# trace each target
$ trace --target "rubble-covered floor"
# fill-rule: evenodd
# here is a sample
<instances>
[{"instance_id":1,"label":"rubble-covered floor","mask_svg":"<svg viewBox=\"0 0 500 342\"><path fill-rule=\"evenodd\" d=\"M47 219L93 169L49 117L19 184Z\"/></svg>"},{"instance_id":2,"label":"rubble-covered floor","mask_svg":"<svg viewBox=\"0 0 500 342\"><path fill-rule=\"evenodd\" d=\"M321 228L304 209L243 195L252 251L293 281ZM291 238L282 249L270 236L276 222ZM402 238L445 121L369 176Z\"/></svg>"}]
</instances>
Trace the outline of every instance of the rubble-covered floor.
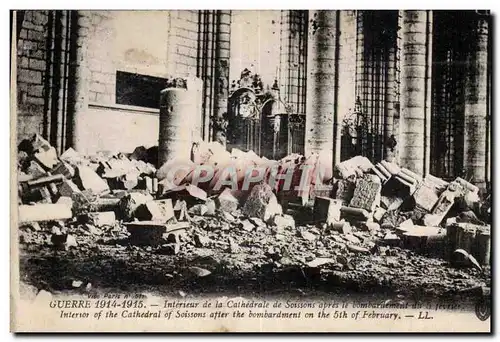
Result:
<instances>
[{"instance_id":1,"label":"rubble-covered floor","mask_svg":"<svg viewBox=\"0 0 500 342\"><path fill-rule=\"evenodd\" d=\"M78 245L65 250L56 250L50 241L51 237L50 229L35 231L28 225L20 231L22 241L20 253L21 281L52 293L61 291L78 293L103 288L124 291L145 291L176 296L219 293L238 295L278 295L282 294L304 296L322 293L349 294L366 293L401 298L422 299L430 297L448 298L458 296L463 299L477 296L479 286L490 286L491 276L488 267L481 272L474 268L453 268L443 259L426 257L405 249L388 247L366 254L348 250L347 245L354 243L363 247L363 239L369 240L369 232L355 232L347 238L336 232L323 236L314 228L310 241L297 234L298 228L284 230L277 235L262 227L250 233L241 228L238 220L227 222L219 217L193 217L192 227L180 235L179 250L176 255L165 255L172 252L161 245L157 247L129 245L127 237L128 231L118 225L101 229L84 225L68 229L68 233L74 235ZM199 247L195 247L200 236L209 238Z\"/></svg>"},{"instance_id":2,"label":"rubble-covered floor","mask_svg":"<svg viewBox=\"0 0 500 342\"><path fill-rule=\"evenodd\" d=\"M180 296L220 294L250 296L314 296L318 294L367 295L417 300L430 298L475 298L491 285L490 259L491 241L490 235L491 203L479 197L479 188L459 177L450 182L430 175L421 176L395 164L383 161L374 165L367 158L358 156L332 167L320 154L307 157L293 154L275 162L234 148L230 153L216 143L193 145L192 160L171 160L157 169L147 150L139 148L130 155L102 153L86 157L71 149L58 156L54 148L39 135L30 140L21 142L18 153L20 273L23 290L78 293L106 289ZM270 181L277 175L287 175L292 171L291 183L311 185L293 192L282 183ZM237 189L217 187L231 167L236 170ZM258 168L264 170L261 180L246 188L247 178ZM198 183L195 175L201 176L200 169L213 170L213 178ZM301 166L312 166L315 171L309 177ZM170 174L177 166L184 166L188 171Z\"/></svg>"}]
</instances>

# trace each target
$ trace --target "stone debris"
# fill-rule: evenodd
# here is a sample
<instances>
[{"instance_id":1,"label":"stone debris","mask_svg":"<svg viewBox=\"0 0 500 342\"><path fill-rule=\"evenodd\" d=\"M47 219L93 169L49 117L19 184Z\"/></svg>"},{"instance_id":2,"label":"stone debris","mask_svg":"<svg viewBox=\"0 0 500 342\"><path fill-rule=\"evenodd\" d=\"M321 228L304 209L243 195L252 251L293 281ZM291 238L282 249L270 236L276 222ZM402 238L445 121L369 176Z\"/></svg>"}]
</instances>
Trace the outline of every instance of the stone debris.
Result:
<instances>
[{"instance_id":1,"label":"stone debris","mask_svg":"<svg viewBox=\"0 0 500 342\"><path fill-rule=\"evenodd\" d=\"M340 217L341 215L340 210L342 206L342 200L333 199L325 197L316 197L314 204L314 211L313 215L315 220L319 222L324 222L328 225L331 225L335 223L340 221Z\"/></svg>"},{"instance_id":2,"label":"stone debris","mask_svg":"<svg viewBox=\"0 0 500 342\"><path fill-rule=\"evenodd\" d=\"M242 209L242 212L249 217L256 217L261 219L266 222L271 219L276 215L282 214L282 210L281 206L278 202L276 197L269 185L265 183L261 183L253 187Z\"/></svg>"},{"instance_id":3,"label":"stone debris","mask_svg":"<svg viewBox=\"0 0 500 342\"><path fill-rule=\"evenodd\" d=\"M324 156L314 155L307 157L292 154L276 162L261 158L254 153L233 149L230 153L216 143L198 144L190 161L170 161L156 170L148 148L138 147L131 155L104 153L84 157L71 148L56 158L47 142L36 138L20 150L18 164L20 241L28 245L38 244L61 250L85 248L93 240L92 248L103 249L110 246L95 241L111 241L111 246L121 253L149 253L175 264L187 257L196 261L196 265L181 272L183 277L206 277L215 270L250 269L260 264L277 270L297 265L318 271L335 272L381 273L385 276L411 266L417 270L426 269L428 263L469 267L474 273L491 265L491 203L480 198L478 188L461 178L448 182L431 175L423 177L393 163L382 161L374 164L365 157L354 157L306 179L309 190L284 190L284 181L266 182L272 177L286 175L287 170L306 165L317 171L324 166ZM215 190L215 185L225 165L236 166L238 190L227 187ZM264 180L251 185L247 190L239 190L247 167L263 167ZM195 165L216 166L214 180L196 183L193 174ZM220 253L230 256L238 266L219 264ZM293 170L292 189L300 184L302 171ZM172 167L181 165L188 167L172 175L168 174ZM435 258L422 261L418 256ZM172 273L172 280L180 276ZM162 282L169 277L162 274Z\"/></svg>"},{"instance_id":4,"label":"stone debris","mask_svg":"<svg viewBox=\"0 0 500 342\"><path fill-rule=\"evenodd\" d=\"M352 198L349 204L349 207L363 209L369 212L373 212L376 207L380 205L381 188L381 184L379 179L375 177L378 181L371 179L364 178L358 181Z\"/></svg>"},{"instance_id":5,"label":"stone debris","mask_svg":"<svg viewBox=\"0 0 500 342\"><path fill-rule=\"evenodd\" d=\"M226 188L221 194L219 194L215 200L216 205L219 210L225 211L229 213L235 212L239 206L239 202L237 198L233 196L230 189Z\"/></svg>"},{"instance_id":6,"label":"stone debris","mask_svg":"<svg viewBox=\"0 0 500 342\"><path fill-rule=\"evenodd\" d=\"M87 216L87 222L97 227L110 226L114 225L116 222L115 212L111 211L109 212L95 212L89 213L85 216Z\"/></svg>"},{"instance_id":7,"label":"stone debris","mask_svg":"<svg viewBox=\"0 0 500 342\"><path fill-rule=\"evenodd\" d=\"M119 204L120 210L122 217L125 221L129 221L133 219L137 209L141 206L153 200L150 194L146 194L139 192L132 192L121 198Z\"/></svg>"}]
</instances>

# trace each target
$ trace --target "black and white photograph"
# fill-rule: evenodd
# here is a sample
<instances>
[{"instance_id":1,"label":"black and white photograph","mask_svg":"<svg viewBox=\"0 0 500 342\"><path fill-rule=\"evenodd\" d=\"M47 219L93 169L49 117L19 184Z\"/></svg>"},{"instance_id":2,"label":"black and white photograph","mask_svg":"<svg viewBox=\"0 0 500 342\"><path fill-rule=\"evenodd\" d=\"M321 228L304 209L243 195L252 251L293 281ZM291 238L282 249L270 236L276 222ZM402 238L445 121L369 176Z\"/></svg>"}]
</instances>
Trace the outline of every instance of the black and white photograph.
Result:
<instances>
[{"instance_id":1,"label":"black and white photograph","mask_svg":"<svg viewBox=\"0 0 500 342\"><path fill-rule=\"evenodd\" d=\"M10 10L11 129L11 331L16 332L327 332L463 332L492 333L492 136L493 14L490 10L429 10L297 9L239 10L217 9L165 10L23 10Z\"/></svg>"}]
</instances>

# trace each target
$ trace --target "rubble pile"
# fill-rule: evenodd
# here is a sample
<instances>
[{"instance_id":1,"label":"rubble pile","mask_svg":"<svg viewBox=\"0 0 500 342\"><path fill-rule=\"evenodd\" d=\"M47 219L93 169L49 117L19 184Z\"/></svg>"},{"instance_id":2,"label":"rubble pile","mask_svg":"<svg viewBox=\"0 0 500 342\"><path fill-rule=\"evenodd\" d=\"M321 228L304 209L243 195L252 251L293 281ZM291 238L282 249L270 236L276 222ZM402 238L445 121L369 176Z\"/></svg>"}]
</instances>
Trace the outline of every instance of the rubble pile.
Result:
<instances>
[{"instance_id":1,"label":"rubble pile","mask_svg":"<svg viewBox=\"0 0 500 342\"><path fill-rule=\"evenodd\" d=\"M480 198L479 189L462 178L446 181L431 175L423 177L395 164L384 161L374 164L365 157L358 156L340 163L334 167L325 163L324 153L307 156L294 154L277 161L259 157L251 151L245 152L235 149L230 152L217 143L195 143L189 160L171 160L157 168L147 148L139 147L130 155L101 152L91 156L85 156L70 148L58 157L54 148L38 134L19 145L18 160L19 221L21 243L47 245L65 251L100 242L115 244L117 248L144 248L152 255L187 257L212 255L214 250L220 250L238 260L240 269L272 264L275 269L297 264L308 269L328 269L338 272L350 272L361 279L361 273L370 271L367 262L381 263L381 267L392 275L394 268L406 266L410 257L413 266L425 269L418 258L437 258L434 264L481 273L489 266L491 251L490 224L490 203Z\"/></svg>"}]
</instances>

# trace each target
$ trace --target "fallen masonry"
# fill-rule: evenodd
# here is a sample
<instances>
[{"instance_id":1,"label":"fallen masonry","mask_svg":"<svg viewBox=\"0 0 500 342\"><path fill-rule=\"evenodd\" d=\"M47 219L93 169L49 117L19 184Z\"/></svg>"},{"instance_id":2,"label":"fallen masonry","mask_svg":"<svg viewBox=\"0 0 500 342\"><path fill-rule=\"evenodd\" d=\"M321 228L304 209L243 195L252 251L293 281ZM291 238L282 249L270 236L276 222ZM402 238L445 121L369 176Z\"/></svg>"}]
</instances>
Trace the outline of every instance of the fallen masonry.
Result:
<instances>
[{"instance_id":1,"label":"fallen masonry","mask_svg":"<svg viewBox=\"0 0 500 342\"><path fill-rule=\"evenodd\" d=\"M344 161L331 170L320 170L321 158L293 155L272 162L253 153L237 150L229 152L215 142L206 147L200 142L192 160L171 160L163 165L150 165L145 148L137 149L131 155L103 153L87 156L70 149L58 156L50 145L38 135L23 143L18 162L19 201L18 220L21 233L21 242L47 244L59 250L86 248L80 242L81 236L95 236L97 240L110 236L121 237L113 243L120 248L130 246L147 249L150 254L173 256L200 255L216 250L244 259L244 255L260 255L275 267L285 267L293 263L312 269L328 267L345 272L356 268L355 258L369 258L390 268L403 267L393 259L405 251L440 260L449 267L464 267L483 271L491 262L491 199L465 179L443 180L432 175L421 176L396 164L383 161L375 163L361 156ZM212 272L202 267L188 273L184 277L210 277ZM219 178L224 164L238 171L225 179ZM314 164L313 173L308 175L300 167ZM203 182L194 182L194 174L204 174ZM35 234L47 234L48 238L36 239ZM285 247L293 241L294 248ZM205 173L200 173L197 167L202 167ZM167 280L175 275L163 275Z\"/></svg>"}]
</instances>

